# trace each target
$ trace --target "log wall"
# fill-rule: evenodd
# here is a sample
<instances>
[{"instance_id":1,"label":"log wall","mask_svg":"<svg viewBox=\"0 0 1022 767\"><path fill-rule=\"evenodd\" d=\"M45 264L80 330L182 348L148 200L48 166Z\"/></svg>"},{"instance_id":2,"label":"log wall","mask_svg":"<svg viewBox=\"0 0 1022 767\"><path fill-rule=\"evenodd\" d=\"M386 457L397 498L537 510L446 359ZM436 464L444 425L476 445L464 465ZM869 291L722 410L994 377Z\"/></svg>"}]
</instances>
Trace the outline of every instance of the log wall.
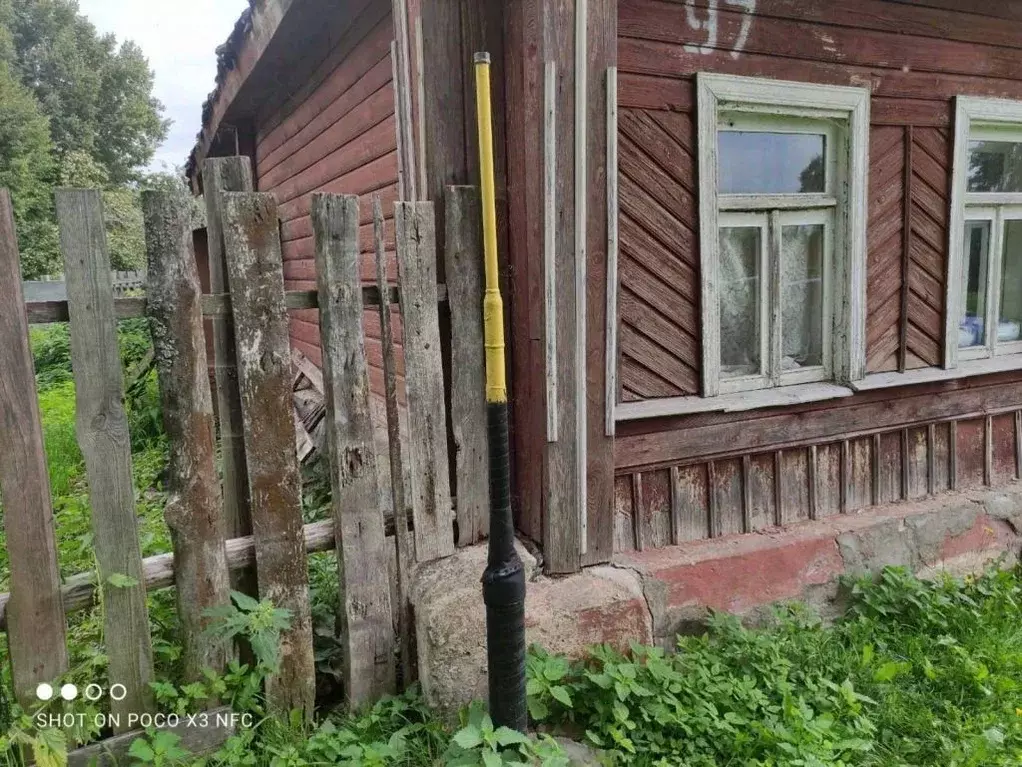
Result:
<instances>
[{"instance_id":1,"label":"log wall","mask_svg":"<svg viewBox=\"0 0 1022 767\"><path fill-rule=\"evenodd\" d=\"M326 53L313 78L272 114L261 117L257 126L255 160L257 190L274 193L280 206L281 232L286 288L294 290L315 290L316 284L312 225L310 215L311 197L314 191L360 195L360 244L364 282L375 283L372 223L372 196L380 194L385 214L388 277L395 282L397 273L394 251L394 202L399 198L397 135L391 47L394 31L390 0L364 0L352 4L352 20L340 39ZM318 310L291 311L290 333L293 346L301 350L318 366L322 366ZM375 309L365 313L366 350L373 392L383 393L382 352L379 316ZM400 316L396 305L392 311L396 344L402 344ZM398 376L403 379L403 358L397 354Z\"/></svg>"},{"instance_id":2,"label":"log wall","mask_svg":"<svg viewBox=\"0 0 1022 767\"><path fill-rule=\"evenodd\" d=\"M867 372L876 373L942 365L953 101L956 94L1022 99L1022 2L975 5L951 0L864 0L848 5L819 0L706 1L618 0L620 241L618 323L618 402L699 394L701 350L694 74L701 71L871 88L867 273ZM1017 374L856 395L836 402L739 414L713 414L619 424L616 442L615 547L620 550L753 530L948 490L1000 484L1018 476L1018 410L1022 402L1022 377Z\"/></svg>"}]
</instances>

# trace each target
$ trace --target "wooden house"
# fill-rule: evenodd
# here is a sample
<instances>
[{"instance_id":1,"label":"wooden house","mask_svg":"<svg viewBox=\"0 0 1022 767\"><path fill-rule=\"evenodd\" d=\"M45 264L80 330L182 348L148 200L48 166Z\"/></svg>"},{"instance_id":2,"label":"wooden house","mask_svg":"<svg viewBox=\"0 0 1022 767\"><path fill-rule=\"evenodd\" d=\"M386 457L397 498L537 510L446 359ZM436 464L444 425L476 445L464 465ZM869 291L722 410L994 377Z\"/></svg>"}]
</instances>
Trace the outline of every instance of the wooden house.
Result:
<instances>
[{"instance_id":1,"label":"wooden house","mask_svg":"<svg viewBox=\"0 0 1022 767\"><path fill-rule=\"evenodd\" d=\"M435 201L443 253L443 187L478 183L472 53L488 49L493 59L500 237L509 317L515 499L518 529L541 544L549 573L569 573L629 552L795 525L932 496L954 499L1018 479L1022 459L1022 2L945 0L475 0L255 0L228 46L192 164L195 182L204 157L249 154L258 189L278 195L288 286L313 287L309 194L316 190L363 194L363 223L369 223L368 195L381 193L389 219L394 199ZM317 360L316 315L307 311L292 318L293 344ZM370 360L374 365L375 322L367 318Z\"/></svg>"}]
</instances>

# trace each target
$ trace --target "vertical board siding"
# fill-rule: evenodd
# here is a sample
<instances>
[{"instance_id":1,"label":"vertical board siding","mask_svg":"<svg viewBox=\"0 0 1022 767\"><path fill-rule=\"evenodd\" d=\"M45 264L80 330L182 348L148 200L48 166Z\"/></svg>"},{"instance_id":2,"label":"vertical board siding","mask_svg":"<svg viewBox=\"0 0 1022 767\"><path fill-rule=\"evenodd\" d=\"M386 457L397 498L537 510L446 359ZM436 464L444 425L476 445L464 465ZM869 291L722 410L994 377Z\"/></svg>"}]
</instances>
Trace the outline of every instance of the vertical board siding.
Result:
<instances>
[{"instance_id":1,"label":"vertical board siding","mask_svg":"<svg viewBox=\"0 0 1022 767\"><path fill-rule=\"evenodd\" d=\"M393 205L399 197L396 111L390 43L394 32L389 2L370 0L353 21L340 47L343 53L330 52L321 81L297 102L290 102L266 121L256 140L256 174L258 191L274 193L280 206L283 265L286 289L311 290L316 289L315 255L310 209L313 192L359 195L361 273L364 282L375 283L375 268L372 226L372 194L380 194L386 217L386 256L388 277L396 283L397 271L394 244ZM291 343L318 366L322 366L317 310L290 313ZM381 395L384 390L379 320L375 310L365 312L366 353L372 391ZM403 381L403 360L400 351L400 319L396 306L392 316L398 352L396 359L399 381Z\"/></svg>"}]
</instances>

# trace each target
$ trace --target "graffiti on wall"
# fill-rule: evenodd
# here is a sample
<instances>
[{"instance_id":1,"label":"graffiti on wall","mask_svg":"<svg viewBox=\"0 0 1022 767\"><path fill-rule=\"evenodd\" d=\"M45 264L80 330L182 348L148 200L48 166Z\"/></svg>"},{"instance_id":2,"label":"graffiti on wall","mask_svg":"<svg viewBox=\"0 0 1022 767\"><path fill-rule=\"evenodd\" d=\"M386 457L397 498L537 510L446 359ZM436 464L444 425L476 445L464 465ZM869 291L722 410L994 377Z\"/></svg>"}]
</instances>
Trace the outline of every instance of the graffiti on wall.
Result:
<instances>
[{"instance_id":1,"label":"graffiti on wall","mask_svg":"<svg viewBox=\"0 0 1022 767\"><path fill-rule=\"evenodd\" d=\"M686 0L686 20L689 26L694 32L703 36L704 42L684 46L686 52L691 53L706 54L719 49L730 49L730 54L735 60L739 57L748 39L752 27L757 0L708 0L706 8L700 9L695 8L695 0ZM727 40L723 40L722 27L720 20L720 5L742 11L740 26L729 46Z\"/></svg>"}]
</instances>

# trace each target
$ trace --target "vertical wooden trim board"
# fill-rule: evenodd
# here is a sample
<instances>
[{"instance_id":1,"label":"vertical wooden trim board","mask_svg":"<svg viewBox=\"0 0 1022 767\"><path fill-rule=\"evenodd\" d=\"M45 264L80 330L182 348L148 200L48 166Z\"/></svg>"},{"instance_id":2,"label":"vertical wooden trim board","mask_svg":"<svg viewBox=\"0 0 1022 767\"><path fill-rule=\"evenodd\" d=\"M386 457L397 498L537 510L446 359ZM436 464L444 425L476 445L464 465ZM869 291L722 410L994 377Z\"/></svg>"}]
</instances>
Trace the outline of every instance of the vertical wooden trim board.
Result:
<instances>
[{"instance_id":1,"label":"vertical wooden trim board","mask_svg":"<svg viewBox=\"0 0 1022 767\"><path fill-rule=\"evenodd\" d=\"M557 363L557 294L556 271L557 245L557 158L556 113L556 62L547 61L544 70L544 256L546 379L547 441L552 443L559 442Z\"/></svg>"},{"instance_id":2,"label":"vertical wooden trim board","mask_svg":"<svg viewBox=\"0 0 1022 767\"><path fill-rule=\"evenodd\" d=\"M8 644L11 657L15 696L25 709L37 701L35 690L38 683L51 682L68 670L68 660L50 487L27 319L25 311L17 239L10 196L6 189L0 189L0 307L0 349L4 349L4 362L0 369L0 493L4 506L3 523L6 534L11 583L11 599L7 607Z\"/></svg>"},{"instance_id":3,"label":"vertical wooden trim board","mask_svg":"<svg viewBox=\"0 0 1022 767\"><path fill-rule=\"evenodd\" d=\"M446 412L438 314L436 245L433 202L411 203L399 202L395 207L397 254L401 277L401 314L404 332L405 373L409 432L409 474L415 533L416 560L421 564L454 554L453 523L447 445Z\"/></svg>"},{"instance_id":4,"label":"vertical wooden trim board","mask_svg":"<svg viewBox=\"0 0 1022 767\"><path fill-rule=\"evenodd\" d=\"M415 20L415 38L416 56L418 108L416 114L417 142L417 171L419 175L418 189L424 198L428 196L427 185L425 106L424 48L421 15L416 15Z\"/></svg>"},{"instance_id":5,"label":"vertical wooden trim board","mask_svg":"<svg viewBox=\"0 0 1022 767\"><path fill-rule=\"evenodd\" d=\"M394 79L396 104L395 109L398 117L399 133L399 146L404 156L405 182L405 192L408 200L415 202L418 198L418 177L416 157L416 144L413 127L411 57L408 8L407 0L393 0L393 18L396 34L395 48L396 52L395 64L398 76Z\"/></svg>"},{"instance_id":6,"label":"vertical wooden trim board","mask_svg":"<svg viewBox=\"0 0 1022 767\"><path fill-rule=\"evenodd\" d=\"M445 188L446 245L444 254L446 279L451 319L451 420L455 446L456 512L459 546L468 546L481 540L489 531L489 474L484 344L482 313L484 286L480 198L477 187L458 186Z\"/></svg>"},{"instance_id":7,"label":"vertical wooden trim board","mask_svg":"<svg viewBox=\"0 0 1022 767\"><path fill-rule=\"evenodd\" d=\"M414 173L414 169L409 168L407 162L404 129L400 118L402 110L399 83L400 71L398 57L398 42L391 40L390 54L392 73L392 81L394 85L395 111L399 118L395 120L395 131L398 184L398 198L407 201L413 201L410 191L411 183L409 179L409 174Z\"/></svg>"},{"instance_id":8,"label":"vertical wooden trim board","mask_svg":"<svg viewBox=\"0 0 1022 767\"><path fill-rule=\"evenodd\" d=\"M907 370L908 349L909 307L912 233L912 196L913 182L912 159L913 130L911 125L904 128L903 208L902 217L903 232L902 249L902 257L900 318L898 360L898 371L903 373Z\"/></svg>"},{"instance_id":9,"label":"vertical wooden trim board","mask_svg":"<svg viewBox=\"0 0 1022 767\"><path fill-rule=\"evenodd\" d=\"M579 533L580 555L585 556L588 551L588 481L587 461L588 449L587 408L587 325L586 321L587 299L588 147L588 0L576 0L575 57L575 320L575 390L576 408L575 419L577 448L576 453L576 479L579 502Z\"/></svg>"},{"instance_id":10,"label":"vertical wooden trim board","mask_svg":"<svg viewBox=\"0 0 1022 767\"><path fill-rule=\"evenodd\" d=\"M364 339L358 197L317 194L312 197L311 217L314 229L327 430L332 511L337 532L336 539L342 604L340 633L345 643L343 674L347 702L352 709L361 708L394 691L394 640L389 573L390 556L384 531L383 492L379 483L373 426L370 408L370 386Z\"/></svg>"},{"instance_id":11,"label":"vertical wooden trim board","mask_svg":"<svg viewBox=\"0 0 1022 767\"><path fill-rule=\"evenodd\" d=\"M616 430L617 375L618 365L617 342L617 306L619 239L618 222L619 209L618 192L618 138L617 67L608 67L606 78L607 102L607 164L606 168L607 184L607 271L606 285L607 297L606 322L606 436L614 437Z\"/></svg>"},{"instance_id":12,"label":"vertical wooden trim board","mask_svg":"<svg viewBox=\"0 0 1022 767\"><path fill-rule=\"evenodd\" d=\"M123 381L101 195L99 191L60 189L56 193L56 209L65 268L71 336L71 357L75 375L77 436L86 465L93 526L93 539L102 587L106 649L109 660L109 678L124 685L127 693L121 701L111 700L111 713L122 715L117 732L126 731L128 715L154 709L152 649L134 498L130 438L124 402ZM114 575L127 576L131 585L114 586L109 579Z\"/></svg>"},{"instance_id":13,"label":"vertical wooden trim board","mask_svg":"<svg viewBox=\"0 0 1022 767\"><path fill-rule=\"evenodd\" d=\"M255 538L256 566L260 596L291 612L291 626L282 636L279 670L267 680L266 690L270 707L278 712L298 709L311 718L315 694L315 671L312 647L312 632L301 504L301 482L295 446L289 332L285 302L277 206L273 194L231 193L221 195L225 249L230 280L251 513Z\"/></svg>"},{"instance_id":14,"label":"vertical wooden trim board","mask_svg":"<svg viewBox=\"0 0 1022 767\"><path fill-rule=\"evenodd\" d=\"M222 467L223 502L228 536L234 538L252 535L240 400L238 389L233 317L212 318L217 407ZM226 192L245 192L253 190L251 163L245 157L207 159L203 165L204 197L207 213L208 253L210 291L215 294L229 293L222 224L221 195ZM256 589L254 574L250 571L240 571L232 575L232 588L254 595Z\"/></svg>"},{"instance_id":15,"label":"vertical wooden trim board","mask_svg":"<svg viewBox=\"0 0 1022 767\"><path fill-rule=\"evenodd\" d=\"M188 199L178 193L145 191L142 195L148 268L147 307L158 374L165 429L169 445L168 500L163 514L172 536L177 609L184 641L184 678L189 683L204 680L204 670L225 671L231 643L209 632L209 610L229 604L230 582L225 544L226 526L220 482L216 465L215 423L208 372L199 275L194 252Z\"/></svg>"}]
</instances>

